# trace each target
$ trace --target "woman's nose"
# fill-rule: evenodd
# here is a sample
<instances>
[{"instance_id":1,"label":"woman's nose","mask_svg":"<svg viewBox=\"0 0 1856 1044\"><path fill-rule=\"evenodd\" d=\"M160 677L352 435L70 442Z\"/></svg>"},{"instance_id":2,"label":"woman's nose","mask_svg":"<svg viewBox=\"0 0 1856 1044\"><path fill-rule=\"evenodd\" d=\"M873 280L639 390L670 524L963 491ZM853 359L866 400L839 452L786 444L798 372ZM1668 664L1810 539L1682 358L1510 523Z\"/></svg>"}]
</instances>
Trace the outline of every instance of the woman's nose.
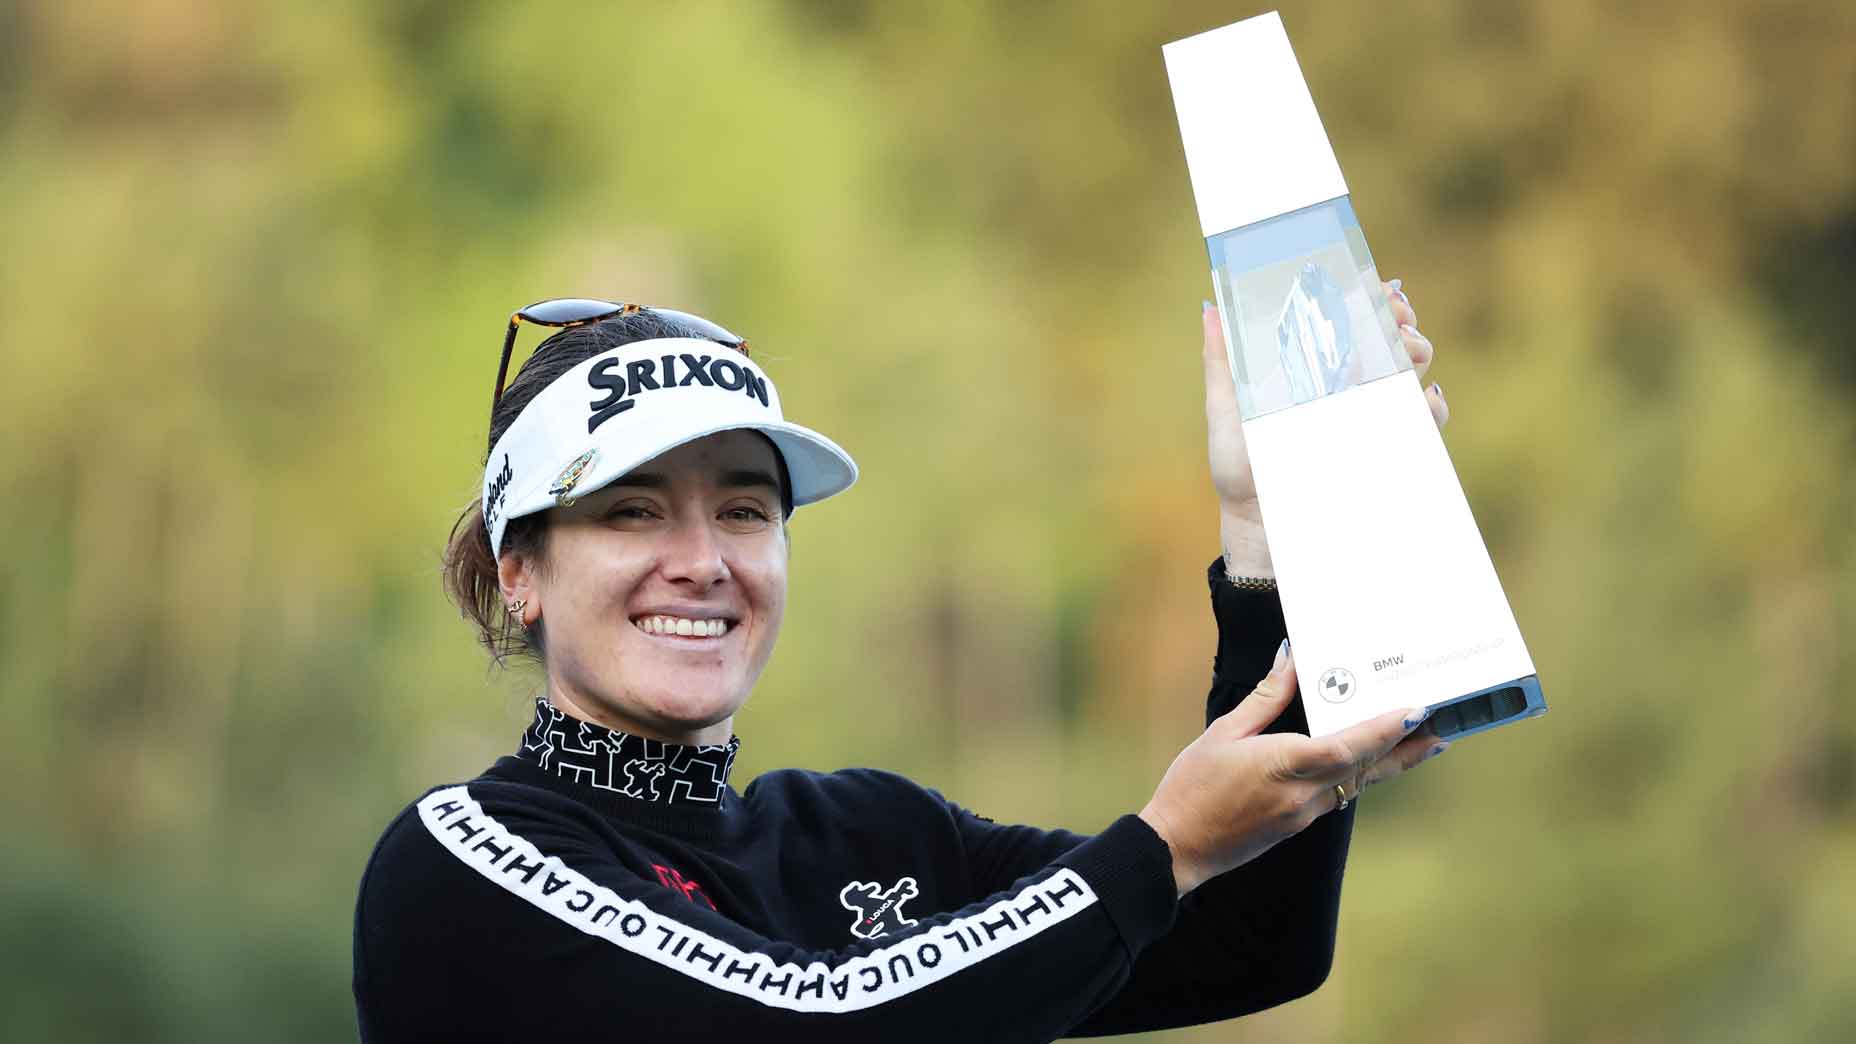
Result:
<instances>
[{"instance_id":1,"label":"woman's nose","mask_svg":"<svg viewBox=\"0 0 1856 1044\"><path fill-rule=\"evenodd\" d=\"M700 518L681 522L675 526L669 535L669 543L664 556L663 569L668 579L693 583L700 590L707 590L729 576L729 569L722 553L722 547L707 520Z\"/></svg>"}]
</instances>

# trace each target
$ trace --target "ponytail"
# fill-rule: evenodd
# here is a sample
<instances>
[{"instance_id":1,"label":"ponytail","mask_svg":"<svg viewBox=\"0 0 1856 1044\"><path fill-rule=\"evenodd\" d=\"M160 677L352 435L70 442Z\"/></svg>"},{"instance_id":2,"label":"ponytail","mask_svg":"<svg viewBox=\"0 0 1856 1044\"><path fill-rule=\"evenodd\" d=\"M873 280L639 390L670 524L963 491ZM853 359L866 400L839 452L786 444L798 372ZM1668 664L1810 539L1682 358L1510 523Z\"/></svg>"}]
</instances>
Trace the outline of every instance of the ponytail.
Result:
<instances>
[{"instance_id":1,"label":"ponytail","mask_svg":"<svg viewBox=\"0 0 1856 1044\"><path fill-rule=\"evenodd\" d=\"M479 499L473 499L454 523L442 561L443 582L447 594L460 610L460 615L475 625L480 643L486 647L497 664L504 667L509 657L524 656L540 662L543 652L539 623L527 630L508 613L502 598L496 558L492 554ZM505 531L504 551L530 554L537 563L545 547L546 527L540 515L511 520Z\"/></svg>"}]
</instances>

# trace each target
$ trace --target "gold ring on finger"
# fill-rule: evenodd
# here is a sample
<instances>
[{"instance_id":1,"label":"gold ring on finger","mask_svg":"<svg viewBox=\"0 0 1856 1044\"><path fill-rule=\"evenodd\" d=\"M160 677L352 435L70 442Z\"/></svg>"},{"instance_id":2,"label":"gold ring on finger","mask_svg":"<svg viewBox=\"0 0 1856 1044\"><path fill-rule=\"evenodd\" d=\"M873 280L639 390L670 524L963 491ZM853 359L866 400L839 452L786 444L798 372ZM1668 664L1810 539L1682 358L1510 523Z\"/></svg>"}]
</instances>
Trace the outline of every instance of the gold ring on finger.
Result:
<instances>
[{"instance_id":1,"label":"gold ring on finger","mask_svg":"<svg viewBox=\"0 0 1856 1044\"><path fill-rule=\"evenodd\" d=\"M1344 784L1336 783L1335 790L1338 799L1338 803L1335 811L1340 811L1344 810L1349 806L1350 800L1345 791Z\"/></svg>"}]
</instances>

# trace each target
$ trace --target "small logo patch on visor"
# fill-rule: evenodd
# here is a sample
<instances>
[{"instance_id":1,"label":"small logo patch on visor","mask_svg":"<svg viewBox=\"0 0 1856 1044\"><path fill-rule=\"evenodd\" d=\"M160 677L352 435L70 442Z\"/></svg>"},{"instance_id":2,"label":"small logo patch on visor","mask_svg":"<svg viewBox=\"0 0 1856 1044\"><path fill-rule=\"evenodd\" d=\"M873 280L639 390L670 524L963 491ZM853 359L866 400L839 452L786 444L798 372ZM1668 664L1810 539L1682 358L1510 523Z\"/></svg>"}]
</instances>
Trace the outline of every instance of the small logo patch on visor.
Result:
<instances>
[{"instance_id":1,"label":"small logo patch on visor","mask_svg":"<svg viewBox=\"0 0 1856 1044\"><path fill-rule=\"evenodd\" d=\"M583 453L563 469L548 492L556 498L557 505L561 507L571 507L576 501L573 491L596 456L598 450L594 449Z\"/></svg>"}]
</instances>

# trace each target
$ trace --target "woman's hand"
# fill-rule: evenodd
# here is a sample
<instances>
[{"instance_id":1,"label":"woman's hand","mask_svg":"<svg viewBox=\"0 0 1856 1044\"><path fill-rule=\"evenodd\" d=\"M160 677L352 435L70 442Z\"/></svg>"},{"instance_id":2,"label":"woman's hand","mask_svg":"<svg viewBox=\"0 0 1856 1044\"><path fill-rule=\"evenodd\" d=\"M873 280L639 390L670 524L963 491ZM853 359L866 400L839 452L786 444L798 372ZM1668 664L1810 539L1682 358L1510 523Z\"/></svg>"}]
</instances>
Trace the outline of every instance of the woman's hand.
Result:
<instances>
[{"instance_id":1,"label":"woman's hand","mask_svg":"<svg viewBox=\"0 0 1856 1044\"><path fill-rule=\"evenodd\" d=\"M1289 705L1297 690L1292 658L1285 642L1270 673L1236 708L1217 719L1175 759L1140 816L1165 840L1172 854L1177 893L1183 896L1210 878L1244 864L1339 806L1342 788L1349 801L1363 788L1394 776L1447 748L1426 728L1421 730L1422 711L1394 711L1317 740L1297 733L1261 733Z\"/></svg>"},{"instance_id":2,"label":"woman's hand","mask_svg":"<svg viewBox=\"0 0 1856 1044\"><path fill-rule=\"evenodd\" d=\"M1257 504L1257 493L1244 442L1241 420L1217 309L1208 301L1202 311L1203 347L1210 467L1213 484L1220 500L1221 532L1227 569L1235 575L1274 576ZM1382 285L1400 329L1402 341L1421 383L1434 358L1434 347L1417 329L1415 312L1398 279ZM1440 385L1432 384L1425 392L1434 418L1440 427L1448 421L1449 411Z\"/></svg>"}]
</instances>

